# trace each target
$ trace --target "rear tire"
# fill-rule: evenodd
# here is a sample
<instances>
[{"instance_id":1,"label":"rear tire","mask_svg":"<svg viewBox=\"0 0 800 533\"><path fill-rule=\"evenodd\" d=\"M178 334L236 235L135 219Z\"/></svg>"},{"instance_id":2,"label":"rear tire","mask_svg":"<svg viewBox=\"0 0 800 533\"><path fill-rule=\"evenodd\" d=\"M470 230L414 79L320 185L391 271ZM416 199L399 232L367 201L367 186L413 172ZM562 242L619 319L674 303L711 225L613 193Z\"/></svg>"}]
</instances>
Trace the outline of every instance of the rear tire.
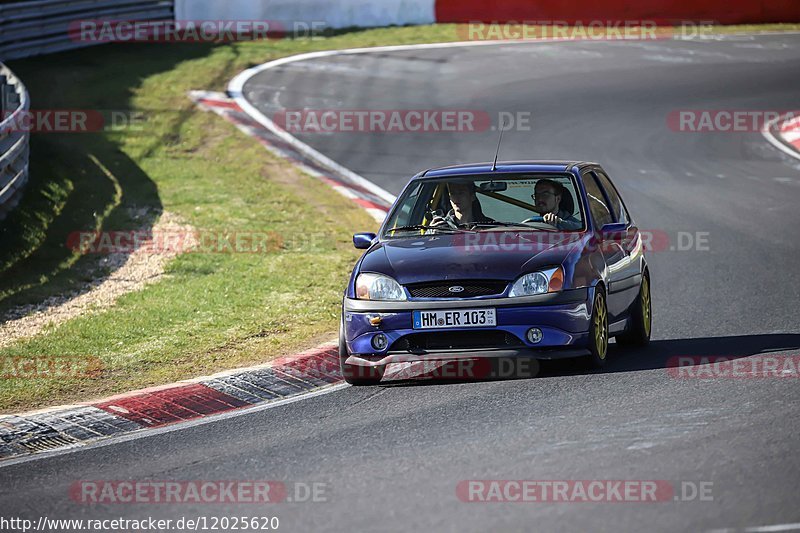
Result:
<instances>
[{"instance_id":1,"label":"rear tire","mask_svg":"<svg viewBox=\"0 0 800 533\"><path fill-rule=\"evenodd\" d=\"M338 347L341 373L345 381L350 384L356 386L360 386L377 385L384 376L385 366L368 367L364 366L347 364L346 361L349 356L347 349L345 338L343 320L340 324L339 339L339 345Z\"/></svg>"},{"instance_id":2,"label":"rear tire","mask_svg":"<svg viewBox=\"0 0 800 533\"><path fill-rule=\"evenodd\" d=\"M640 292L630 310L630 316L631 320L629 329L624 333L616 337L616 343L623 347L644 347L649 344L652 324L652 313L651 304L650 285L648 275L644 274L640 288Z\"/></svg>"},{"instance_id":3,"label":"rear tire","mask_svg":"<svg viewBox=\"0 0 800 533\"><path fill-rule=\"evenodd\" d=\"M589 366L595 369L599 369L604 367L606 363L608 355L608 318L605 294L602 286L598 286L595 291L595 295L591 320L589 346L590 354L588 358Z\"/></svg>"}]
</instances>

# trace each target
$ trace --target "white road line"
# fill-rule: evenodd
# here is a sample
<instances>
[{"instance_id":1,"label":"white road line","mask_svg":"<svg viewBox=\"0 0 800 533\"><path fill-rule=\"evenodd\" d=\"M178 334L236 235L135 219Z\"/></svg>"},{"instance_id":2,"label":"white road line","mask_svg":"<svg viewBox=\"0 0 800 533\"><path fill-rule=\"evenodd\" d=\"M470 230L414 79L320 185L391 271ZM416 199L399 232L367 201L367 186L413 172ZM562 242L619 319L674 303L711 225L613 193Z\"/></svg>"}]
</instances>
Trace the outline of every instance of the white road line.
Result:
<instances>
[{"instance_id":1,"label":"white road line","mask_svg":"<svg viewBox=\"0 0 800 533\"><path fill-rule=\"evenodd\" d=\"M707 533L737 533L741 532L748 533L768 533L772 532L795 531L800 530L800 523L789 523L787 524L783 524L764 526L753 526L743 529L731 528L715 529L707 531Z\"/></svg>"},{"instance_id":2,"label":"white road line","mask_svg":"<svg viewBox=\"0 0 800 533\"><path fill-rule=\"evenodd\" d=\"M747 533L761 533L772 532L789 531L793 531L800 530L800 523L792 523L788 524L783 524L764 526L749 527L744 530Z\"/></svg>"}]
</instances>

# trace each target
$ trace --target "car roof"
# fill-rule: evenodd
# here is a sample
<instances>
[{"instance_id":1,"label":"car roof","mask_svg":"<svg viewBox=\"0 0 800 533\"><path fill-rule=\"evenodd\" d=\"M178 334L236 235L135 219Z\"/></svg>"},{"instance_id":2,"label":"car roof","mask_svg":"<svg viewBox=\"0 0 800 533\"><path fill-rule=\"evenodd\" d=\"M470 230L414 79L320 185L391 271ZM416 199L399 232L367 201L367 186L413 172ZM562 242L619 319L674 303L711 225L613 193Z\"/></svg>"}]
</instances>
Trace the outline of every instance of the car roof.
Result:
<instances>
[{"instance_id":1,"label":"car roof","mask_svg":"<svg viewBox=\"0 0 800 533\"><path fill-rule=\"evenodd\" d=\"M485 162L441 167L428 170L419 175L417 179L426 178L438 178L451 176L474 175L497 173L544 172L564 172L576 166L580 168L591 166L600 166L595 163L580 161L564 161L531 160L527 161L508 161L498 162L495 170L491 162Z\"/></svg>"}]
</instances>

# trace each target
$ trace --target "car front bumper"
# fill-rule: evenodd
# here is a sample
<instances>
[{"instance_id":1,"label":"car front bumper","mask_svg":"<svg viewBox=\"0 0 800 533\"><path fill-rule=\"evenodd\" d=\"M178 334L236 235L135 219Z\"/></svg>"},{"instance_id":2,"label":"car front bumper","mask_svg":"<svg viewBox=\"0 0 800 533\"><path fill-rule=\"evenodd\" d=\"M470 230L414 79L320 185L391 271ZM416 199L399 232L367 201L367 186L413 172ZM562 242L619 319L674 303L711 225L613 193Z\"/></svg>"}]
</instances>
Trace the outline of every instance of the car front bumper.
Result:
<instances>
[{"instance_id":1,"label":"car front bumper","mask_svg":"<svg viewBox=\"0 0 800 533\"><path fill-rule=\"evenodd\" d=\"M346 344L350 355L346 363L359 366L379 366L393 363L426 360L452 360L482 358L523 357L550 359L574 357L587 354L593 293L593 288L580 288L557 293L515 298L489 298L420 300L397 302L368 301L345 298L343 305ZM482 309L493 307L496 311L497 326L486 328L413 329L412 312L417 310ZM380 332L388 338L387 348L376 351L371 340ZM542 341L534 344L527 340L527 331L534 326L543 332ZM433 347L415 347L416 339L431 339ZM501 331L506 342L493 343L487 340L490 335L498 336ZM449 347L442 334L455 341ZM372 325L370 321L380 318L380 324ZM477 339L477 345L470 345L470 339Z\"/></svg>"}]
</instances>

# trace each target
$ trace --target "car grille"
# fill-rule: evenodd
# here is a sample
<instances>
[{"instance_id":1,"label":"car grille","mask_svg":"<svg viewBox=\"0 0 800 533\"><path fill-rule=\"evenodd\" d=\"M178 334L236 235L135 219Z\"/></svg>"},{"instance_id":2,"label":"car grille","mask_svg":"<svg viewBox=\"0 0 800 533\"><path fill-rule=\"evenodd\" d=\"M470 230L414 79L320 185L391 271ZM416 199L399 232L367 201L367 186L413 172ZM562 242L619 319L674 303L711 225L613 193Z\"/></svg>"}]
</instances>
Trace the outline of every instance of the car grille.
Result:
<instances>
[{"instance_id":1,"label":"car grille","mask_svg":"<svg viewBox=\"0 0 800 533\"><path fill-rule=\"evenodd\" d=\"M522 342L513 334L496 330L478 330L474 331L468 331L446 332L442 331L408 334L397 341L391 346L391 351L443 350L450 349L469 349L502 348L523 346Z\"/></svg>"},{"instance_id":2,"label":"car grille","mask_svg":"<svg viewBox=\"0 0 800 533\"><path fill-rule=\"evenodd\" d=\"M495 295L503 294L507 286L507 282L500 280L480 280L478 281L457 281L441 282L441 281L425 283L410 284L406 286L412 297L419 298L462 298ZM449 289L455 286L463 287L463 291L459 292L453 292Z\"/></svg>"}]
</instances>

